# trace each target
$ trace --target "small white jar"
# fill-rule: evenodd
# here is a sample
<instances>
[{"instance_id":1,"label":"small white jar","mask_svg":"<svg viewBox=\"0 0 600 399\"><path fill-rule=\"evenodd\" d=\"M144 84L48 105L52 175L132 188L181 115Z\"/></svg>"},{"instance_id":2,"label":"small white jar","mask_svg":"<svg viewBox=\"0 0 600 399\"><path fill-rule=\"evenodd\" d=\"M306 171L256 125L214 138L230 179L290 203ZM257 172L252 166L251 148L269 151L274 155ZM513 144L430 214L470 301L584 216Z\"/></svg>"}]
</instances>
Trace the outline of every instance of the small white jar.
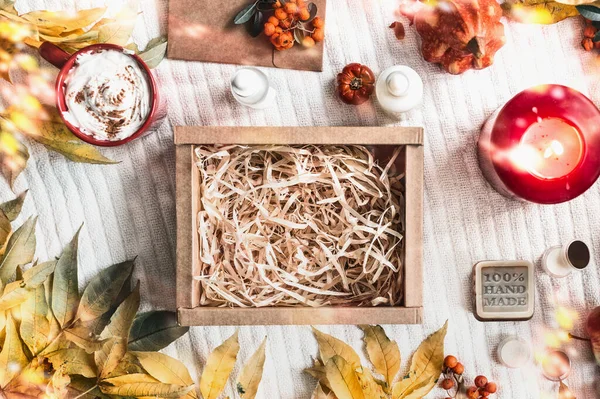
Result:
<instances>
[{"instance_id":1,"label":"small white jar","mask_svg":"<svg viewBox=\"0 0 600 399\"><path fill-rule=\"evenodd\" d=\"M239 69L232 78L231 83L231 90L234 97L240 104L256 109L264 109L273 105L276 95L275 90L270 86L268 78L266 74L257 68L248 67Z\"/></svg>"},{"instance_id":2,"label":"small white jar","mask_svg":"<svg viewBox=\"0 0 600 399\"><path fill-rule=\"evenodd\" d=\"M398 119L402 118L403 114L413 109L422 103L423 95L423 82L418 73L408 66L399 65L388 68L381 73L376 83L376 97L383 110L390 115Z\"/></svg>"}]
</instances>

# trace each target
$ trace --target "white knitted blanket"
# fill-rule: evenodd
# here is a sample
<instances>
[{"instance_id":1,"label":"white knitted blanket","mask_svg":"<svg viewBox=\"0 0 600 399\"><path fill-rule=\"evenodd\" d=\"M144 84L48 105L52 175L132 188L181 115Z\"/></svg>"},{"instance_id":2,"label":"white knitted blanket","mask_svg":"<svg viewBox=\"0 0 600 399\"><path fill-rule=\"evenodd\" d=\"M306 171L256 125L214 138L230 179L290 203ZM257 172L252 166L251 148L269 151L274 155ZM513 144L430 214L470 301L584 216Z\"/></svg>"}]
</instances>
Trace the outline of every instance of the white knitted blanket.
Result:
<instances>
[{"instance_id":1,"label":"white knitted blanket","mask_svg":"<svg viewBox=\"0 0 600 399\"><path fill-rule=\"evenodd\" d=\"M539 83L560 83L579 89L600 105L599 56L581 50L582 22L576 18L548 27L507 23L507 43L497 54L495 64L489 69L452 76L423 61L414 29L407 26L407 39L398 43L388 25L395 20L396 0L329 0L324 73L266 69L278 91L278 105L264 112L239 107L228 91L228 82L237 66L166 61L156 71L163 94L169 102L169 119L157 132L125 146L103 151L108 156L122 162L115 166L78 165L33 143L29 165L16 184L15 191L31 190L22 217L38 214L38 257L43 260L58 255L83 221L85 225L80 238L81 284L103 267L138 256L135 277L141 281L142 308L175 309L175 167L172 128L177 125L336 125L388 125L392 123L373 102L359 107L345 106L334 95L334 77L346 63L360 62L369 66L377 73L394 64L408 64L422 76L425 86L425 103L401 124L425 126L425 318L421 326L385 326L387 333L400 344L404 365L422 340L449 319L450 325L446 342L447 352L460 358L472 378L481 373L500 384L500 399L556 398L557 384L546 381L534 365L524 370L510 370L500 365L494 351L505 335L516 334L543 348L545 333L554 329L554 312L559 304L572 308L582 315L573 330L581 335L585 311L600 304L600 272L597 265L563 280L554 280L536 268L537 299L534 318L528 322L482 323L475 320L471 311L471 268L476 261L493 259L525 259L538 262L545 248L576 237L591 243L596 265L600 260L600 190L598 184L572 202L556 206L528 205L503 198L489 187L478 169L475 150L479 129L486 117L518 91ZM239 359L249 359L264 335L268 336L268 357L259 398L309 399L316 382L302 371L317 354L317 346L309 327L241 327ZM185 362L197 379L209 352L234 332L234 328L195 328L165 351ZM588 345L574 341L572 347L573 372L567 381L578 399L597 397L592 385L599 376ZM167 0L141 0L139 21L133 37L143 47L149 39L166 33ZM33 9L87 8L107 4L114 11L124 2L117 0L17 0L17 7L22 13ZM360 329L353 326L322 327L360 350L362 346ZM0 200L10 200L13 195L5 184L0 182ZM228 383L227 394L234 398L234 382ZM443 391L436 389L429 398L444 397Z\"/></svg>"}]
</instances>

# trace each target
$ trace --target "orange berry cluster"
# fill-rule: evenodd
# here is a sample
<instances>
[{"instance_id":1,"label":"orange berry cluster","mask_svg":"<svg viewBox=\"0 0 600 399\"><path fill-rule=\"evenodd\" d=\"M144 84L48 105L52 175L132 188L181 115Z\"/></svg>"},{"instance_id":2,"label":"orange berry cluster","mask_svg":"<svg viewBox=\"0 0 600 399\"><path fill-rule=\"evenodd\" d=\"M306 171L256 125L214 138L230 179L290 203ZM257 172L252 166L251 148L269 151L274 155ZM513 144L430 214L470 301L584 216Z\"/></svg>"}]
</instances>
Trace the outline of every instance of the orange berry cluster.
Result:
<instances>
[{"instance_id":1,"label":"orange berry cluster","mask_svg":"<svg viewBox=\"0 0 600 399\"><path fill-rule=\"evenodd\" d=\"M311 16L307 5L304 0L288 0L284 5L278 0L273 5L274 11L274 15L270 17L264 25L264 32L266 36L270 37L271 42L277 50L286 50L292 48L295 40L293 33L293 29L306 29L298 24L309 20ZM314 46L316 42L321 42L324 38L324 21L319 17L315 17L312 21L313 28L312 32L307 29L301 44L306 47L310 47Z\"/></svg>"},{"instance_id":2,"label":"orange berry cluster","mask_svg":"<svg viewBox=\"0 0 600 399\"><path fill-rule=\"evenodd\" d=\"M464 373L464 368L463 364L459 362L455 356L449 355L444 360L444 373L445 377L441 382L441 387L447 391L455 387L458 383L462 384L464 380L461 375ZM493 382L488 381L487 377L480 375L475 378L475 386L472 386L467 389L466 394L468 399L484 399L497 392L497 385ZM453 399L449 397L445 399Z\"/></svg>"},{"instance_id":3,"label":"orange berry cluster","mask_svg":"<svg viewBox=\"0 0 600 399\"><path fill-rule=\"evenodd\" d=\"M599 29L595 26L591 20L585 19L584 37L582 41L582 46L586 51L590 51L595 48L600 50L600 41L593 42L595 41L593 39L597 33Z\"/></svg>"}]
</instances>

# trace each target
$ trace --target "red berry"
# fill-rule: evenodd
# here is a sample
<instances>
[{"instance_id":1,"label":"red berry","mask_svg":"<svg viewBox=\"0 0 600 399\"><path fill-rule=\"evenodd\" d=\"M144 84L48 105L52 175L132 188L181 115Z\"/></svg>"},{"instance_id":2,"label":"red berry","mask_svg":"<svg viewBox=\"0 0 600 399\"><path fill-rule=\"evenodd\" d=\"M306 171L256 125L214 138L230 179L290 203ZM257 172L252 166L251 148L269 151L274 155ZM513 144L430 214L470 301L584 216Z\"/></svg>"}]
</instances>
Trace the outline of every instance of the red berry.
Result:
<instances>
[{"instance_id":1,"label":"red berry","mask_svg":"<svg viewBox=\"0 0 600 399\"><path fill-rule=\"evenodd\" d=\"M479 393L476 387L470 387L469 389L468 387L466 394L468 399L478 399L479 397Z\"/></svg>"},{"instance_id":2,"label":"red berry","mask_svg":"<svg viewBox=\"0 0 600 399\"><path fill-rule=\"evenodd\" d=\"M490 394L491 393L483 389L481 389L480 388L479 393L482 396L480 397L487 398Z\"/></svg>"},{"instance_id":3,"label":"red berry","mask_svg":"<svg viewBox=\"0 0 600 399\"><path fill-rule=\"evenodd\" d=\"M490 393L495 393L497 390L497 385L493 382L488 382L485 387L485 390Z\"/></svg>"},{"instance_id":4,"label":"red berry","mask_svg":"<svg viewBox=\"0 0 600 399\"><path fill-rule=\"evenodd\" d=\"M454 387L454 381L448 378L447 378L442 381L441 385L443 389L448 390Z\"/></svg>"},{"instance_id":5,"label":"red berry","mask_svg":"<svg viewBox=\"0 0 600 399\"><path fill-rule=\"evenodd\" d=\"M487 384L488 380L485 376L484 376L481 375L476 377L474 382L477 387L482 388Z\"/></svg>"},{"instance_id":6,"label":"red berry","mask_svg":"<svg viewBox=\"0 0 600 399\"><path fill-rule=\"evenodd\" d=\"M460 362L456 364L452 369L455 373L460 375L464 373L464 365Z\"/></svg>"},{"instance_id":7,"label":"red berry","mask_svg":"<svg viewBox=\"0 0 600 399\"><path fill-rule=\"evenodd\" d=\"M449 368L452 368L456 366L458 362L457 358L455 356L449 355L448 357L447 355L444 361L444 365Z\"/></svg>"}]
</instances>

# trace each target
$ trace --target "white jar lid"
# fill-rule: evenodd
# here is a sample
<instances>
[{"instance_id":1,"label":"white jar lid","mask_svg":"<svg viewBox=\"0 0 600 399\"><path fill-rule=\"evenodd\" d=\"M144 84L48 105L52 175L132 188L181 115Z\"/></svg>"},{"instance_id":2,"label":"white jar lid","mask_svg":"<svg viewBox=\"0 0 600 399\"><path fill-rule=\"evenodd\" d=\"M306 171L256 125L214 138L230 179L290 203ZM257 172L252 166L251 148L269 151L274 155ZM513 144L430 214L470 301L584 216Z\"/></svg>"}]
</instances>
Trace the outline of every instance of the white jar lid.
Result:
<instances>
[{"instance_id":1,"label":"white jar lid","mask_svg":"<svg viewBox=\"0 0 600 399\"><path fill-rule=\"evenodd\" d=\"M379 102L384 110L394 113L401 113L406 112L416 107L422 102L423 94L423 82L419 75L412 68L402 65L398 65L389 68L382 72L376 83L376 95Z\"/></svg>"},{"instance_id":2,"label":"white jar lid","mask_svg":"<svg viewBox=\"0 0 600 399\"><path fill-rule=\"evenodd\" d=\"M232 80L231 85L232 89L238 96L243 97L248 97L262 90L264 85L263 79L256 70L248 68L243 68L237 72Z\"/></svg>"}]
</instances>

